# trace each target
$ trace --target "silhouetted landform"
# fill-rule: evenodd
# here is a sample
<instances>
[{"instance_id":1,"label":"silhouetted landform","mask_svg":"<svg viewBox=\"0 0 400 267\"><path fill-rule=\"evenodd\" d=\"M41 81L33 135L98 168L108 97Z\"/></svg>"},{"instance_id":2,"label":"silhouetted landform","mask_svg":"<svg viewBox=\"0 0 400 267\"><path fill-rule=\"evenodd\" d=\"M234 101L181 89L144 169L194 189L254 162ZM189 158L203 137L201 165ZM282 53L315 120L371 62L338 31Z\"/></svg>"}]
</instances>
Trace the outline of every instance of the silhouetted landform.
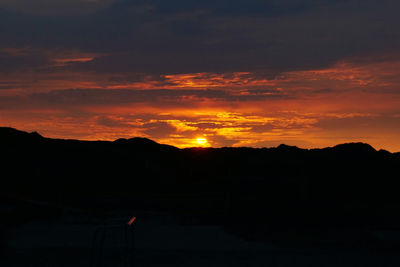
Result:
<instances>
[{"instance_id":1,"label":"silhouetted landform","mask_svg":"<svg viewBox=\"0 0 400 267\"><path fill-rule=\"evenodd\" d=\"M399 180L400 154L383 150L377 151L366 143L349 143L321 149L301 149L293 146L281 145L275 148L201 148L179 149L172 146L162 145L144 138L120 139L113 142L65 140L44 138L36 132L28 133L9 128L0 128L0 143L2 156L1 169L1 203L19 203L14 209L2 211L2 224L13 225L30 220L59 216L65 208L78 209L94 216L107 216L109 211L129 209L139 211L165 212L183 218L199 218L196 223L210 223L223 225L226 230L244 238L278 243L293 242L314 242L321 232L353 233L351 240L338 238L333 242L372 244L379 241L370 233L380 230L400 230L400 205Z\"/></svg>"}]
</instances>

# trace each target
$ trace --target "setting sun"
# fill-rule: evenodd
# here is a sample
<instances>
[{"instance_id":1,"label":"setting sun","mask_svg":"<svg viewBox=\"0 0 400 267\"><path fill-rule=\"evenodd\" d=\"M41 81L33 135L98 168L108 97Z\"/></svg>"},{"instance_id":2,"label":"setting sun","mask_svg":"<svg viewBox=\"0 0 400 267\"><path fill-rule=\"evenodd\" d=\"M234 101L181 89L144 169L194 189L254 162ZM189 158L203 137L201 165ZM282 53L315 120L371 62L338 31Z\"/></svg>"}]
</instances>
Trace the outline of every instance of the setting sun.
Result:
<instances>
[{"instance_id":1,"label":"setting sun","mask_svg":"<svg viewBox=\"0 0 400 267\"><path fill-rule=\"evenodd\" d=\"M208 142L206 138L197 138L196 141L198 145L203 146L208 145Z\"/></svg>"}]
</instances>

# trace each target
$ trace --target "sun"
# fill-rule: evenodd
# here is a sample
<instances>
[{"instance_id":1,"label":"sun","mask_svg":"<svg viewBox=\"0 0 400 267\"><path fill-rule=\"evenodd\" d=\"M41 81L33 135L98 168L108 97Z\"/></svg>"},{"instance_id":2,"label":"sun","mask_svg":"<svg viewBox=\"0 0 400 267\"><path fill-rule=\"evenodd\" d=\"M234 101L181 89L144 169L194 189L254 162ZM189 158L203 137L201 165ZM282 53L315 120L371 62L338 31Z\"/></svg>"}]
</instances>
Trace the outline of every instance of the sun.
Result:
<instances>
[{"instance_id":1,"label":"sun","mask_svg":"<svg viewBox=\"0 0 400 267\"><path fill-rule=\"evenodd\" d=\"M196 143L201 146L205 146L209 144L208 143L207 139L203 137L200 137L196 139Z\"/></svg>"}]
</instances>

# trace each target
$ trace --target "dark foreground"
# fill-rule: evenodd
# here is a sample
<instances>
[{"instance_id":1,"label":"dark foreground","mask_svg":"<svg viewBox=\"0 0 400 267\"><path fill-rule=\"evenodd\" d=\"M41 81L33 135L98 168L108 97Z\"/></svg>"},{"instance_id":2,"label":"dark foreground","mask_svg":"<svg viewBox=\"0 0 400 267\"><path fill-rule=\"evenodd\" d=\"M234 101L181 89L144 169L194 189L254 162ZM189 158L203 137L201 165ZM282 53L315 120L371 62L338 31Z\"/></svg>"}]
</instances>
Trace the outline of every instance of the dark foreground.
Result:
<instances>
[{"instance_id":1,"label":"dark foreground","mask_svg":"<svg viewBox=\"0 0 400 267\"><path fill-rule=\"evenodd\" d=\"M128 256L132 257L136 266L400 266L400 175L400 154L381 150L377 151L367 144L357 143L344 144L322 149L303 149L282 145L276 148L262 148L179 149L141 138L122 139L111 142L89 142L73 140L60 140L45 138L36 133L27 133L8 128L0 128L0 146L3 158L0 164L1 175L0 198L0 266L122 266ZM110 224L119 226L105 233L103 253L92 251L95 230ZM135 250L127 250L122 229L133 215L138 218L133 225Z\"/></svg>"},{"instance_id":2,"label":"dark foreground","mask_svg":"<svg viewBox=\"0 0 400 267\"><path fill-rule=\"evenodd\" d=\"M313 266L317 267L330 266L400 266L400 247L386 244L349 244L320 243L324 240L329 241L326 237L326 232L320 232L318 245L309 243L297 244L282 244L248 241L226 232L223 227L214 225L193 225L183 224L169 216L141 215L137 220L134 227L135 235L135 249L130 253L134 261L131 266L283 266ZM100 226L94 222L90 223L74 222L64 217L56 221L39 221L21 225L9 232L5 253L0 259L0 266L4 267L35 266L47 267L80 266L124 266L126 259L122 227L107 231L104 242L104 249L99 264L93 264L93 233ZM376 233L377 238L383 233ZM296 240L295 236L291 237Z\"/></svg>"},{"instance_id":3,"label":"dark foreground","mask_svg":"<svg viewBox=\"0 0 400 267\"><path fill-rule=\"evenodd\" d=\"M179 250L144 250L140 249L136 251L135 266L146 266L150 267L157 266L257 266L290 267L300 266L325 267L348 266L354 267L363 266L380 267L399 266L400 262L400 257L398 252L338 249L334 250L300 249L274 249L263 251L201 251ZM17 250L0 261L2 266L38 266L49 267L58 266L62 267L67 266L90 266L87 254L89 250L74 248L69 248L61 249L50 248L43 250ZM116 267L123 266L121 258L118 251L110 251L108 256L104 261L102 266L111 266Z\"/></svg>"}]
</instances>

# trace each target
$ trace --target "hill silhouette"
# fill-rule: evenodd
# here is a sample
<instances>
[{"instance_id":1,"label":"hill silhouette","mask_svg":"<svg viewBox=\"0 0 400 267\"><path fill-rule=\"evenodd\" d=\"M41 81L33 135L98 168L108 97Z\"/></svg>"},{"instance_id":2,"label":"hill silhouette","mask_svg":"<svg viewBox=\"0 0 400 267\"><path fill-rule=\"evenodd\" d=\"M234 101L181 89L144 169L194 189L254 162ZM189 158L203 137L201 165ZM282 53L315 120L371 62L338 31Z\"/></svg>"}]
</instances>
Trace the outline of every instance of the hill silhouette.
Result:
<instances>
[{"instance_id":1,"label":"hill silhouette","mask_svg":"<svg viewBox=\"0 0 400 267\"><path fill-rule=\"evenodd\" d=\"M382 150L378 151L365 143L349 143L321 149L303 149L293 146L281 145L274 148L195 148L179 149L172 146L162 145L145 138L119 139L113 142L105 141L82 141L44 138L37 133L28 133L9 128L0 128L0 144L3 156L1 167L2 184L0 192L3 199L34 199L60 206L73 207L102 215L116 209L150 210L169 213L179 216L202 216L225 225L227 229L245 237L258 239L271 238L271 231L278 229L294 229L305 231L323 228L379 229L391 229L400 227L400 207L399 180L400 154ZM56 216L57 212L52 213L46 209L42 212L32 208L23 212L24 219L31 219L36 216ZM8 213L9 224L21 220L21 212Z\"/></svg>"}]
</instances>

